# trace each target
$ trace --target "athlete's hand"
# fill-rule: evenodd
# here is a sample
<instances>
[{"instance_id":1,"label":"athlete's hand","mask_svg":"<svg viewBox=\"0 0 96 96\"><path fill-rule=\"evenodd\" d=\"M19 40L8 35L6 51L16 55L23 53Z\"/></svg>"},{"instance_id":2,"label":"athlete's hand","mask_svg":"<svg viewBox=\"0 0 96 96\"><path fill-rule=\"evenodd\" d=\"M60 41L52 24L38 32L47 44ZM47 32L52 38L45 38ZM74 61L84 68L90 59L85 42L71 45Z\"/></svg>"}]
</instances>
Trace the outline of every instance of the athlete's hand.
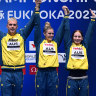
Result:
<instances>
[{"instance_id":1,"label":"athlete's hand","mask_svg":"<svg viewBox=\"0 0 96 96\"><path fill-rule=\"evenodd\" d=\"M35 5L36 11L39 11L41 2L41 0L35 0L36 7Z\"/></svg>"},{"instance_id":2,"label":"athlete's hand","mask_svg":"<svg viewBox=\"0 0 96 96\"><path fill-rule=\"evenodd\" d=\"M96 14L90 9L89 9L92 15L92 18L96 18Z\"/></svg>"},{"instance_id":3,"label":"athlete's hand","mask_svg":"<svg viewBox=\"0 0 96 96\"><path fill-rule=\"evenodd\" d=\"M69 15L70 11L69 13L69 10L67 6L62 6L63 11L64 9L64 14L67 15Z\"/></svg>"}]
</instances>

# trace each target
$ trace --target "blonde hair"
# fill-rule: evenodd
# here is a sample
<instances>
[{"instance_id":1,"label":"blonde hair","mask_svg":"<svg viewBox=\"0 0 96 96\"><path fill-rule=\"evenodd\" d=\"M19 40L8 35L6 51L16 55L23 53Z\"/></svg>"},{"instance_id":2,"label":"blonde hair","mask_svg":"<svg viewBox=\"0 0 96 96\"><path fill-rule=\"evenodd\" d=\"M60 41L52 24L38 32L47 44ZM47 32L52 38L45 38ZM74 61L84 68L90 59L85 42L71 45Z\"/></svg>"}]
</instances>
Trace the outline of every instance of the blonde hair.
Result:
<instances>
[{"instance_id":1,"label":"blonde hair","mask_svg":"<svg viewBox=\"0 0 96 96\"><path fill-rule=\"evenodd\" d=\"M11 21L15 20L17 22L16 18L12 17L8 19L8 21L11 20ZM7 23L8 23L8 22L7 21Z\"/></svg>"},{"instance_id":2,"label":"blonde hair","mask_svg":"<svg viewBox=\"0 0 96 96\"><path fill-rule=\"evenodd\" d=\"M47 21L46 23L45 21L45 25L43 31L43 32L47 33L45 32L49 29L53 29L51 26L50 22Z\"/></svg>"},{"instance_id":3,"label":"blonde hair","mask_svg":"<svg viewBox=\"0 0 96 96\"><path fill-rule=\"evenodd\" d=\"M52 26L49 24L51 23L47 21L46 23L45 21L45 27Z\"/></svg>"}]
</instances>

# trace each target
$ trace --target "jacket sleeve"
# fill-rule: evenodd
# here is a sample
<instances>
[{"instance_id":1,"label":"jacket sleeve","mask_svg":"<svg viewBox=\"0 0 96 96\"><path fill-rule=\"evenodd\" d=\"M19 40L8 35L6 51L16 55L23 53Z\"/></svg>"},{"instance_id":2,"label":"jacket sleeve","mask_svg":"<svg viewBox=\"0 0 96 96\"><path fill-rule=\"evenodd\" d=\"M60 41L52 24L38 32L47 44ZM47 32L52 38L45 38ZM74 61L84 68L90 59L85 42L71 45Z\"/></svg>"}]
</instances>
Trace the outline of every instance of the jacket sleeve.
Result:
<instances>
[{"instance_id":1,"label":"jacket sleeve","mask_svg":"<svg viewBox=\"0 0 96 96\"><path fill-rule=\"evenodd\" d=\"M1 30L0 33L0 42L2 38L5 34L5 32L4 34Z\"/></svg>"},{"instance_id":2,"label":"jacket sleeve","mask_svg":"<svg viewBox=\"0 0 96 96\"><path fill-rule=\"evenodd\" d=\"M33 28L35 24L34 23L34 19L35 13L34 11L29 21L24 28L20 29L19 32L23 37L25 41L29 35L33 29Z\"/></svg>"},{"instance_id":3,"label":"jacket sleeve","mask_svg":"<svg viewBox=\"0 0 96 96\"><path fill-rule=\"evenodd\" d=\"M91 20L88 27L85 37L84 42L85 45L87 50L88 50L90 43L92 39L92 35L94 31L95 25L95 18L91 19Z\"/></svg>"},{"instance_id":4,"label":"jacket sleeve","mask_svg":"<svg viewBox=\"0 0 96 96\"><path fill-rule=\"evenodd\" d=\"M35 23L34 36L34 42L35 46L39 46L38 45L40 42L42 38L41 36L41 32L40 21L40 17L39 12L35 12L37 13L35 16Z\"/></svg>"},{"instance_id":5,"label":"jacket sleeve","mask_svg":"<svg viewBox=\"0 0 96 96\"><path fill-rule=\"evenodd\" d=\"M60 25L56 34L55 38L54 38L57 43L58 47L59 47L62 41L63 37L64 37L65 40L63 41L67 41L65 42L66 44L69 37L70 33L69 22L68 16L65 16L62 21ZM65 35L67 36L64 36Z\"/></svg>"},{"instance_id":6,"label":"jacket sleeve","mask_svg":"<svg viewBox=\"0 0 96 96\"><path fill-rule=\"evenodd\" d=\"M1 42L2 38L7 34L5 32L4 34L1 30L0 32L0 65L1 67L3 63L2 60L2 47Z\"/></svg>"},{"instance_id":7,"label":"jacket sleeve","mask_svg":"<svg viewBox=\"0 0 96 96\"><path fill-rule=\"evenodd\" d=\"M65 26L64 39L64 45L66 50L72 42L72 39L70 29L70 25L69 20L70 19L66 18Z\"/></svg>"}]
</instances>

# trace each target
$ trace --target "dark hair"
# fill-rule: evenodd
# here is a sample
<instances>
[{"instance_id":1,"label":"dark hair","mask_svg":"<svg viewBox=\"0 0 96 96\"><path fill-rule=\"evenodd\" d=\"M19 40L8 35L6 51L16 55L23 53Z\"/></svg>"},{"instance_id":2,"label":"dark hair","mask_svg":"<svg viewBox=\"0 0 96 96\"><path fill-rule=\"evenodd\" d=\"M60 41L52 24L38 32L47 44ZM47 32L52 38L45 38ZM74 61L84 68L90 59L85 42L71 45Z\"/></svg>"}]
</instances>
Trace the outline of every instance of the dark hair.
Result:
<instances>
[{"instance_id":1,"label":"dark hair","mask_svg":"<svg viewBox=\"0 0 96 96\"><path fill-rule=\"evenodd\" d=\"M83 32L80 30L75 30L72 34L72 42L73 40L74 35L77 31L78 32L82 35L83 38ZM81 43L82 43L82 42L81 41Z\"/></svg>"},{"instance_id":2,"label":"dark hair","mask_svg":"<svg viewBox=\"0 0 96 96\"><path fill-rule=\"evenodd\" d=\"M53 29L50 24L50 22L45 22L45 27L44 25L43 33L47 31L49 29Z\"/></svg>"}]
</instances>

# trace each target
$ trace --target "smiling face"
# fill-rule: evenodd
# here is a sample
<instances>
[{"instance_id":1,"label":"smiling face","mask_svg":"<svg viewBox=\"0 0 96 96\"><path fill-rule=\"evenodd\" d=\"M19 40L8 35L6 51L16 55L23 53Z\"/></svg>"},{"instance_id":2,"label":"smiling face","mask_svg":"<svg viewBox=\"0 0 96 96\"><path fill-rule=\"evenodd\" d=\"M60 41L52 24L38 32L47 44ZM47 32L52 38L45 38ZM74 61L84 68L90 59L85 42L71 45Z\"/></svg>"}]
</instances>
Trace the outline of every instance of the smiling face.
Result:
<instances>
[{"instance_id":1,"label":"smiling face","mask_svg":"<svg viewBox=\"0 0 96 96\"><path fill-rule=\"evenodd\" d=\"M51 29L49 29L45 32L44 33L45 39L49 42L51 42L54 36L54 31L51 27Z\"/></svg>"},{"instance_id":2,"label":"smiling face","mask_svg":"<svg viewBox=\"0 0 96 96\"><path fill-rule=\"evenodd\" d=\"M16 29L18 28L17 21L16 19L12 18L11 17L8 21L7 25L8 31L8 33L12 36L16 34Z\"/></svg>"},{"instance_id":3,"label":"smiling face","mask_svg":"<svg viewBox=\"0 0 96 96\"><path fill-rule=\"evenodd\" d=\"M73 42L77 45L81 44L81 43L83 39L83 37L80 31L78 31L78 30L74 32L73 35Z\"/></svg>"}]
</instances>

